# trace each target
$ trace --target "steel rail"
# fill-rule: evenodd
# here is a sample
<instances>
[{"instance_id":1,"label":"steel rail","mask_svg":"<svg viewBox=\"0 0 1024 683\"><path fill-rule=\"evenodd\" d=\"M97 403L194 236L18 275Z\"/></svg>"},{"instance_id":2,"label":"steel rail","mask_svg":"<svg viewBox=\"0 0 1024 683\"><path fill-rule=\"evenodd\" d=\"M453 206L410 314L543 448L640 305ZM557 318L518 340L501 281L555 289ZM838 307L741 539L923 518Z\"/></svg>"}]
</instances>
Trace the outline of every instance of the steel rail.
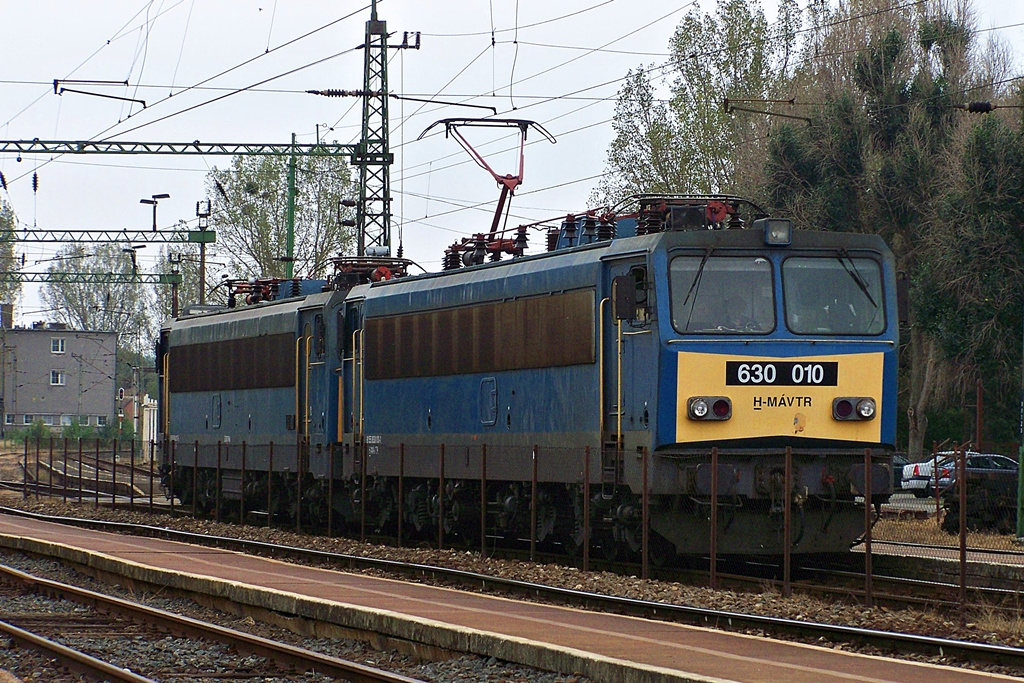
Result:
<instances>
[{"instance_id":1,"label":"steel rail","mask_svg":"<svg viewBox=\"0 0 1024 683\"><path fill-rule=\"evenodd\" d=\"M101 660L0 620L0 632L22 646L33 649L58 660L60 664L95 680L105 680L123 683L158 683L152 679L137 675L130 671Z\"/></svg>"},{"instance_id":2,"label":"steel rail","mask_svg":"<svg viewBox=\"0 0 1024 683\"><path fill-rule=\"evenodd\" d=\"M982 662L1024 669L1024 648L956 640L922 635L908 634L687 606L600 594L428 565L365 557L274 544L244 539L197 534L151 526L44 515L0 506L1 513L98 530L123 532L278 557L284 556L360 569L375 569L418 578L428 577L482 590L494 590L535 599L539 598L574 606L626 614L643 618L677 622L730 630L757 629L773 635L858 643L872 646L887 652L912 652L929 656L944 656L977 663Z\"/></svg>"},{"instance_id":3,"label":"steel rail","mask_svg":"<svg viewBox=\"0 0 1024 683\"><path fill-rule=\"evenodd\" d=\"M103 610L127 615L131 618L191 638L202 638L226 644L236 649L303 670L310 670L356 683L423 683L416 679L271 640L93 591L32 575L0 564L0 575L28 586L35 591L42 591ZM117 679L132 682L150 680L135 676Z\"/></svg>"}]
</instances>

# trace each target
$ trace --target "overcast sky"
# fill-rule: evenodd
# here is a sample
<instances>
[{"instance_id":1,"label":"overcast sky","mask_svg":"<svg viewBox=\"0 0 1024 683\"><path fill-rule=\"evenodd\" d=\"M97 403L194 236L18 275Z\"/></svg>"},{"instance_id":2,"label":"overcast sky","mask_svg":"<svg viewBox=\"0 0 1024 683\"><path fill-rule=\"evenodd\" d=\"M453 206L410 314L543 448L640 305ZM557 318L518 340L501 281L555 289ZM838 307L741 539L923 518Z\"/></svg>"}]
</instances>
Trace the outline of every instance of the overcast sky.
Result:
<instances>
[{"instance_id":1,"label":"overcast sky","mask_svg":"<svg viewBox=\"0 0 1024 683\"><path fill-rule=\"evenodd\" d=\"M360 100L330 99L304 94L309 89L362 87L362 42L370 5L357 2L250 0L97 0L93 2L0 0L0 65L0 139L84 140L111 137L125 141L288 142L293 131L301 142L314 142L317 126L325 140L353 143L359 136ZM672 30L695 3L688 0L582 0L501 2L382 0L377 8L396 44L404 31L421 31L421 50L393 51L389 69L390 91L411 96L494 106L501 116L537 120L558 139L555 146L532 135L526 153L525 181L513 201L513 224L582 210L604 167L616 92L627 69L664 61ZM204 177L210 168L227 166L228 157L82 156L55 158L0 156L0 168L10 188L0 196L13 205L21 225L43 229L144 229L152 223L152 210L138 199L168 192L157 212L161 228L194 218L196 201L205 198ZM393 247L403 240L406 255L430 270L438 269L445 245L489 227L498 188L453 141L439 134L417 142L417 135L438 118L481 116L480 109L392 101ZM975 0L979 27L1009 44L1019 65L1024 63L1024 24L1023 0ZM147 101L146 109L126 102L71 93L53 94L53 79L129 80L130 87L81 86L87 90ZM490 144L480 134L474 137L496 172L515 173L517 160L507 141ZM33 285L26 285L18 323L46 318ZM42 271L53 249L25 243L26 271ZM154 244L139 253L142 267L153 269L158 248ZM229 93L297 69L293 73L237 94ZM33 171L40 177L37 194L30 185ZM771 18L776 3L763 3ZM704 9L714 9L712 0L701 0Z\"/></svg>"}]
</instances>

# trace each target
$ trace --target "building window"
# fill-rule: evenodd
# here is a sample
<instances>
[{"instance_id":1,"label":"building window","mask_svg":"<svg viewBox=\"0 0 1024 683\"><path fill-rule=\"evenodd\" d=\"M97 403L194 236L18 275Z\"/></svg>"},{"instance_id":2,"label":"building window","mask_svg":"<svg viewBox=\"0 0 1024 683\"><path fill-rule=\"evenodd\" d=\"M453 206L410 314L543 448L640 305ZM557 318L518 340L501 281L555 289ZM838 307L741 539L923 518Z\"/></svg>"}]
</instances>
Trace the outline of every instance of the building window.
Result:
<instances>
[{"instance_id":1,"label":"building window","mask_svg":"<svg viewBox=\"0 0 1024 683\"><path fill-rule=\"evenodd\" d=\"M61 426L71 426L72 424L73 416L69 415L61 415L60 420Z\"/></svg>"},{"instance_id":2,"label":"building window","mask_svg":"<svg viewBox=\"0 0 1024 683\"><path fill-rule=\"evenodd\" d=\"M56 354L61 354L65 353L65 338L51 338L51 353Z\"/></svg>"},{"instance_id":3,"label":"building window","mask_svg":"<svg viewBox=\"0 0 1024 683\"><path fill-rule=\"evenodd\" d=\"M29 414L25 414L23 417L23 423L26 425L30 425L34 423L34 415Z\"/></svg>"},{"instance_id":4,"label":"building window","mask_svg":"<svg viewBox=\"0 0 1024 683\"><path fill-rule=\"evenodd\" d=\"M43 424L49 426L53 426L56 422L56 416L52 415L43 415L42 418Z\"/></svg>"},{"instance_id":5,"label":"building window","mask_svg":"<svg viewBox=\"0 0 1024 683\"><path fill-rule=\"evenodd\" d=\"M5 424L9 425L13 425L15 422L15 416L12 414L6 414L5 417Z\"/></svg>"},{"instance_id":6,"label":"building window","mask_svg":"<svg viewBox=\"0 0 1024 683\"><path fill-rule=\"evenodd\" d=\"M54 386L62 386L66 385L66 376L64 371L56 370L51 370L50 380L50 384Z\"/></svg>"},{"instance_id":7,"label":"building window","mask_svg":"<svg viewBox=\"0 0 1024 683\"><path fill-rule=\"evenodd\" d=\"M96 416L96 426L103 427L107 425L107 416L101 416Z\"/></svg>"},{"instance_id":8,"label":"building window","mask_svg":"<svg viewBox=\"0 0 1024 683\"><path fill-rule=\"evenodd\" d=\"M89 426L90 422L90 419L88 415L82 415L77 417L79 426Z\"/></svg>"}]
</instances>

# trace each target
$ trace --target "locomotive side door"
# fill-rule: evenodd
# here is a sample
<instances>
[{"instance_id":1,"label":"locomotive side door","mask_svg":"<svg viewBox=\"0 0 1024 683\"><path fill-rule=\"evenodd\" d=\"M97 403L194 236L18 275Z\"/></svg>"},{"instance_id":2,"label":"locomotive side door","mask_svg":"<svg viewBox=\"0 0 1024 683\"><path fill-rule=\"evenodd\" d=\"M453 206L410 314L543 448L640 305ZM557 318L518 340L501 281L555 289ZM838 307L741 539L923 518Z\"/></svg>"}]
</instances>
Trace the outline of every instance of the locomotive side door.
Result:
<instances>
[{"instance_id":1,"label":"locomotive side door","mask_svg":"<svg viewBox=\"0 0 1024 683\"><path fill-rule=\"evenodd\" d=\"M602 483L619 485L624 479L625 453L649 441L642 438L650 419L651 409L651 384L647 379L653 371L651 314L651 289L646 262L633 259L608 264L609 305L602 317L603 414L602 425Z\"/></svg>"}]
</instances>

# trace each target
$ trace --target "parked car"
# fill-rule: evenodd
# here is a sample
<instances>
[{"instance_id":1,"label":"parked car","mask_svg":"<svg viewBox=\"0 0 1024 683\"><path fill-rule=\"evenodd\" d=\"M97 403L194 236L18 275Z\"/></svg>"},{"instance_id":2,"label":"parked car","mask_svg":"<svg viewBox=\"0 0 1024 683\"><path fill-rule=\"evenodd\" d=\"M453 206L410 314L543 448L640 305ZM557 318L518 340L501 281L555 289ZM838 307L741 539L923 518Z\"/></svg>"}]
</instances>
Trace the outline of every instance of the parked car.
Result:
<instances>
[{"instance_id":1,"label":"parked car","mask_svg":"<svg viewBox=\"0 0 1024 683\"><path fill-rule=\"evenodd\" d=\"M983 530L1009 534L1016 533L1018 473L1018 464L1016 460L997 454L986 454L968 453L966 460L966 525L969 530ZM940 479L939 484L943 491L942 499L945 512L941 528L950 533L960 533L960 489L955 484L957 474L954 461L950 459L947 463L952 475L948 480ZM941 462L940 467L946 468Z\"/></svg>"},{"instance_id":2,"label":"parked car","mask_svg":"<svg viewBox=\"0 0 1024 683\"><path fill-rule=\"evenodd\" d=\"M953 452L941 452L936 454L931 458L922 462L904 464L902 475L902 489L913 493L916 497L923 498L934 496L935 472L935 463L939 463L940 468L945 468L952 460ZM951 471L939 471L940 490L944 479L948 487ZM967 455L973 455L969 451Z\"/></svg>"}]
</instances>

